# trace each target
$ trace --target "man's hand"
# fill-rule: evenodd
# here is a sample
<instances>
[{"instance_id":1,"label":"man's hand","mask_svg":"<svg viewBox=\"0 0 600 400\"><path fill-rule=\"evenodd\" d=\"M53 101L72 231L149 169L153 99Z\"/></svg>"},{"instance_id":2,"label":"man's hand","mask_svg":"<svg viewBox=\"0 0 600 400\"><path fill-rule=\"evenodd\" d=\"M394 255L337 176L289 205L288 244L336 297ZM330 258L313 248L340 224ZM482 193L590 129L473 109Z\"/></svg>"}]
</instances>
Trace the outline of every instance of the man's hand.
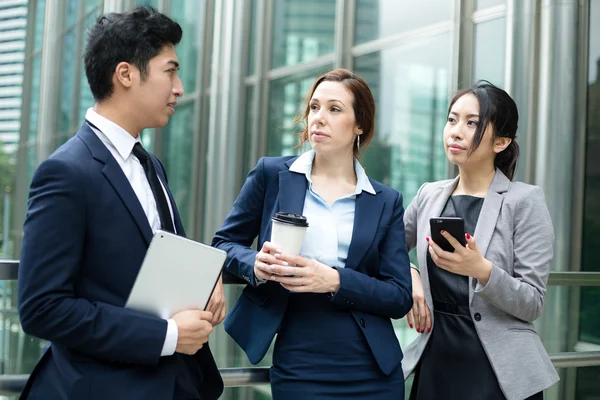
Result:
<instances>
[{"instance_id":1,"label":"man's hand","mask_svg":"<svg viewBox=\"0 0 600 400\"><path fill-rule=\"evenodd\" d=\"M222 279L221 275L210 299L209 303L206 310L212 313L213 316L211 322L213 326L217 326L225 319L226 313L226 301L224 293L224 289Z\"/></svg>"},{"instance_id":2,"label":"man's hand","mask_svg":"<svg viewBox=\"0 0 600 400\"><path fill-rule=\"evenodd\" d=\"M190 310L186 310L173 315L173 319L177 325L178 333L176 352L189 355L193 355L202 348L203 344L207 342L209 334L212 332L213 326L211 322L213 315L210 311Z\"/></svg>"}]
</instances>

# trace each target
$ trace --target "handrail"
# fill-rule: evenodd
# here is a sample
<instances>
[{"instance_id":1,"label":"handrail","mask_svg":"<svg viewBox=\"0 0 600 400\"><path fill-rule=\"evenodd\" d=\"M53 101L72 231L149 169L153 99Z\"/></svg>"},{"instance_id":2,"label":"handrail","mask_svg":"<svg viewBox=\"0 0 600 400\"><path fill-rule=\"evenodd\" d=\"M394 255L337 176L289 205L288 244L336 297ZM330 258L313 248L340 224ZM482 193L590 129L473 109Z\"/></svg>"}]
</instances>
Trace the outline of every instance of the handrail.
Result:
<instances>
[{"instance_id":1,"label":"handrail","mask_svg":"<svg viewBox=\"0 0 600 400\"><path fill-rule=\"evenodd\" d=\"M600 286L600 272L589 272L569 271L567 272L550 272L548 282L548 286ZM0 280L17 280L18 276L19 260L0 260ZM243 280L224 270L223 277L223 284L245 284L247 283Z\"/></svg>"},{"instance_id":2,"label":"handrail","mask_svg":"<svg viewBox=\"0 0 600 400\"><path fill-rule=\"evenodd\" d=\"M225 387L236 387L260 385L269 383L269 367L253 367L249 368L222 368L220 371ZM594 351L592 352L567 352L550 355L550 359L556 368L566 368L581 367L600 366L600 351ZM0 375L0 395L19 395L24 387L29 375Z\"/></svg>"}]
</instances>

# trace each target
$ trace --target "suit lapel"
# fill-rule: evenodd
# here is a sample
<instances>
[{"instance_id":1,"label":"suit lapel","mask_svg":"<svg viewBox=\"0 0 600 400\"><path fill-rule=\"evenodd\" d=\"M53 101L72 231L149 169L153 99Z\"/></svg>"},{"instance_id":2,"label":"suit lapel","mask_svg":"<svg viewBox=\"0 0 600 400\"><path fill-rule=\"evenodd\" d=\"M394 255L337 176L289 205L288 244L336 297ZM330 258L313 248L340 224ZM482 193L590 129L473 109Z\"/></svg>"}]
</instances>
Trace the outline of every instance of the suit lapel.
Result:
<instances>
[{"instance_id":1,"label":"suit lapel","mask_svg":"<svg viewBox=\"0 0 600 400\"><path fill-rule=\"evenodd\" d=\"M474 233L474 237L476 241L476 245L483 257L485 257L494 231L504 198L502 194L508 190L511 181L499 170L497 170L485 198L482 206ZM473 278L469 278L471 288L475 285ZM470 301L472 301L474 291L470 290Z\"/></svg>"},{"instance_id":2,"label":"suit lapel","mask_svg":"<svg viewBox=\"0 0 600 400\"><path fill-rule=\"evenodd\" d=\"M292 213L301 215L303 212L306 193L308 186L307 180L305 175L300 173L292 172L288 170L279 171L278 211Z\"/></svg>"},{"instance_id":3,"label":"suit lapel","mask_svg":"<svg viewBox=\"0 0 600 400\"><path fill-rule=\"evenodd\" d=\"M355 269L359 266L367 251L370 247L375 237L385 203L384 197L377 192L379 194L373 195L364 191L356 196L355 210L355 214L352 237L348 252L346 268L350 268Z\"/></svg>"},{"instance_id":4,"label":"suit lapel","mask_svg":"<svg viewBox=\"0 0 600 400\"><path fill-rule=\"evenodd\" d=\"M84 122L78 134L80 138L87 146L91 153L93 158L103 164L102 173L113 187L119 197L126 207L148 245L152 238L152 231L142 207L130 183L127 179L118 163L106 147L86 123Z\"/></svg>"}]
</instances>

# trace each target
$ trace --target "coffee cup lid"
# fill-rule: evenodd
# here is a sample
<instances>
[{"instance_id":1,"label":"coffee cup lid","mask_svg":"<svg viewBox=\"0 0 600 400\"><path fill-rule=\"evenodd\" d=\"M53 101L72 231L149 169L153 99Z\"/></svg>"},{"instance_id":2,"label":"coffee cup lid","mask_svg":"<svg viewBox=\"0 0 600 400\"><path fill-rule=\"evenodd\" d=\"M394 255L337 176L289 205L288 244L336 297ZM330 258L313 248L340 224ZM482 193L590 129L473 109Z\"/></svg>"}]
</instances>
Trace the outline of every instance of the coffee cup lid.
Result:
<instances>
[{"instance_id":1,"label":"coffee cup lid","mask_svg":"<svg viewBox=\"0 0 600 400\"><path fill-rule=\"evenodd\" d=\"M292 225L302 227L308 227L307 218L301 215L290 213L282 212L278 212L271 218L275 221Z\"/></svg>"}]
</instances>

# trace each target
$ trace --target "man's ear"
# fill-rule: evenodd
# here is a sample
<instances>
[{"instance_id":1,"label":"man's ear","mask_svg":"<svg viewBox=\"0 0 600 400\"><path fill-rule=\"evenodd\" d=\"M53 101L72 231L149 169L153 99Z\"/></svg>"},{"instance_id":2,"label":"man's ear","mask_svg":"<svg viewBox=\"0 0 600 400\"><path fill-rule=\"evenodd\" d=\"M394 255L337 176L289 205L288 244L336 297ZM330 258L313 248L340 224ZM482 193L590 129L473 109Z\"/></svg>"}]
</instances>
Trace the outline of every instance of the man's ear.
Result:
<instances>
[{"instance_id":1,"label":"man's ear","mask_svg":"<svg viewBox=\"0 0 600 400\"><path fill-rule=\"evenodd\" d=\"M135 68L130 64L126 62L120 62L115 69L114 77L115 83L125 88L130 88L133 84L137 72L137 68Z\"/></svg>"},{"instance_id":2,"label":"man's ear","mask_svg":"<svg viewBox=\"0 0 600 400\"><path fill-rule=\"evenodd\" d=\"M494 147L493 149L495 153L499 153L503 151L509 146L512 141L512 139L507 137L498 137L494 139Z\"/></svg>"}]
</instances>

